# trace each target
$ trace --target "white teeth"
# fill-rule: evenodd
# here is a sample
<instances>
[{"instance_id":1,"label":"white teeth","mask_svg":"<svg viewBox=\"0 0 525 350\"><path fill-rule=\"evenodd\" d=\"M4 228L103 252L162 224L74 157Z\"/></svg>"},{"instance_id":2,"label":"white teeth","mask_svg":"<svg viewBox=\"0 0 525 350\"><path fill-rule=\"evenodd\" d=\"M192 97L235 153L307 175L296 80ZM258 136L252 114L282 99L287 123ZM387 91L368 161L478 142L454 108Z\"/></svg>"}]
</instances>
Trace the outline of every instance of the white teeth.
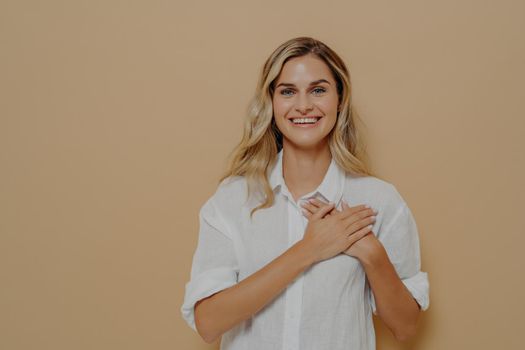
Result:
<instances>
[{"instance_id":1,"label":"white teeth","mask_svg":"<svg viewBox=\"0 0 525 350\"><path fill-rule=\"evenodd\" d=\"M297 124L306 123L315 123L319 118L294 118L296 119L292 119L292 122Z\"/></svg>"}]
</instances>

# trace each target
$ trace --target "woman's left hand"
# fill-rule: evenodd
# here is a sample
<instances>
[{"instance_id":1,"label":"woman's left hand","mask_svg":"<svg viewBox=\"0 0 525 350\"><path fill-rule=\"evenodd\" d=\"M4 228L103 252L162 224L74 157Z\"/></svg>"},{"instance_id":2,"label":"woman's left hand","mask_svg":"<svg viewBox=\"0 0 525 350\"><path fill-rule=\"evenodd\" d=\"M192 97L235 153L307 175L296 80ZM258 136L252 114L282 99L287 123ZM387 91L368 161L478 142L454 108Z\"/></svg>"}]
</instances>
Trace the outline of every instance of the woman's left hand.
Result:
<instances>
[{"instance_id":1,"label":"woman's left hand","mask_svg":"<svg viewBox=\"0 0 525 350\"><path fill-rule=\"evenodd\" d=\"M362 261L369 261L378 254L380 254L383 247L381 242L380 242L372 231L371 232L355 242L347 249L342 253L356 258ZM317 199L313 199L306 203L301 205L304 210L304 214L308 219L323 206L329 204ZM345 210L351 208L342 200L342 209ZM336 209L335 207L327 216L332 214Z\"/></svg>"}]
</instances>

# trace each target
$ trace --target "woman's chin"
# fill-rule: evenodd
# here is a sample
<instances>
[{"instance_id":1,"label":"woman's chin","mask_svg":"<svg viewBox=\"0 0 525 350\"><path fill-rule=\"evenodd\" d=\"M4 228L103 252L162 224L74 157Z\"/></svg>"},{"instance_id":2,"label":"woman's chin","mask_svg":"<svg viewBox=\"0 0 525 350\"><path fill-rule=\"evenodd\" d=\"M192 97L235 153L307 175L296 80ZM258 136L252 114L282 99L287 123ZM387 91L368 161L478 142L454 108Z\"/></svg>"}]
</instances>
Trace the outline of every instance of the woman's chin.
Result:
<instances>
[{"instance_id":1,"label":"woman's chin","mask_svg":"<svg viewBox=\"0 0 525 350\"><path fill-rule=\"evenodd\" d=\"M317 138L308 137L301 138L295 137L293 138L288 138L284 143L285 146L287 143L291 146L295 148L304 149L315 149L327 144L327 140L324 138L315 137Z\"/></svg>"}]
</instances>

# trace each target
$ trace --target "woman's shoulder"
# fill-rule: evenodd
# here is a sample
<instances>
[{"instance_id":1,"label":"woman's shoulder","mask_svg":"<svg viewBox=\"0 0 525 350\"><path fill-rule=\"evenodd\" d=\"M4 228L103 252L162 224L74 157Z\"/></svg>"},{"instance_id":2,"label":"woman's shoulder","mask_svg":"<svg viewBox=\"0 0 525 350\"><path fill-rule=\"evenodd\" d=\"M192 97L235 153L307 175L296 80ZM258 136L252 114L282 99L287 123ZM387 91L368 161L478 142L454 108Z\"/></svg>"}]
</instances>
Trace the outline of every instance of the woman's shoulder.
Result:
<instances>
[{"instance_id":1,"label":"woman's shoulder","mask_svg":"<svg viewBox=\"0 0 525 350\"><path fill-rule=\"evenodd\" d=\"M219 183L215 190L213 194L208 198L207 203L212 204L218 208L226 209L227 208L234 208L238 207L242 205L242 201L246 196L246 182L245 177L241 176L230 176Z\"/></svg>"},{"instance_id":2,"label":"woman's shoulder","mask_svg":"<svg viewBox=\"0 0 525 350\"><path fill-rule=\"evenodd\" d=\"M231 176L224 179L218 185L216 190L215 195L219 197L225 197L238 196L246 192L246 180L244 176Z\"/></svg>"},{"instance_id":3,"label":"woman's shoulder","mask_svg":"<svg viewBox=\"0 0 525 350\"><path fill-rule=\"evenodd\" d=\"M230 229L231 225L231 221L238 217L242 205L242 201L244 194L244 178L240 176L236 176L222 180L211 195L206 200L202 205L199 212L199 216L220 231L227 235L228 237L233 238Z\"/></svg>"}]
</instances>

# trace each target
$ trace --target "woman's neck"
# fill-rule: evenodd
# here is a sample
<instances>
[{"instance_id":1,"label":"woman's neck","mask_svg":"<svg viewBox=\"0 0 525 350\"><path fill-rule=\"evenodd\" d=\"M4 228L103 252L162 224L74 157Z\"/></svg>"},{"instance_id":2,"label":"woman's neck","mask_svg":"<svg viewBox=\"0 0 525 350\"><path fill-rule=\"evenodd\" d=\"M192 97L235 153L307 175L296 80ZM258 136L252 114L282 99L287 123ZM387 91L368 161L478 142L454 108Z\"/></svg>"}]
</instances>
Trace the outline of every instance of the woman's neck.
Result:
<instances>
[{"instance_id":1,"label":"woman's neck","mask_svg":"<svg viewBox=\"0 0 525 350\"><path fill-rule=\"evenodd\" d=\"M283 175L287 188L291 193L295 201L304 195L314 190L320 185L326 174L331 162L332 157L328 146L318 149L300 149L293 147L287 147L283 144L283 157L282 161Z\"/></svg>"}]
</instances>

